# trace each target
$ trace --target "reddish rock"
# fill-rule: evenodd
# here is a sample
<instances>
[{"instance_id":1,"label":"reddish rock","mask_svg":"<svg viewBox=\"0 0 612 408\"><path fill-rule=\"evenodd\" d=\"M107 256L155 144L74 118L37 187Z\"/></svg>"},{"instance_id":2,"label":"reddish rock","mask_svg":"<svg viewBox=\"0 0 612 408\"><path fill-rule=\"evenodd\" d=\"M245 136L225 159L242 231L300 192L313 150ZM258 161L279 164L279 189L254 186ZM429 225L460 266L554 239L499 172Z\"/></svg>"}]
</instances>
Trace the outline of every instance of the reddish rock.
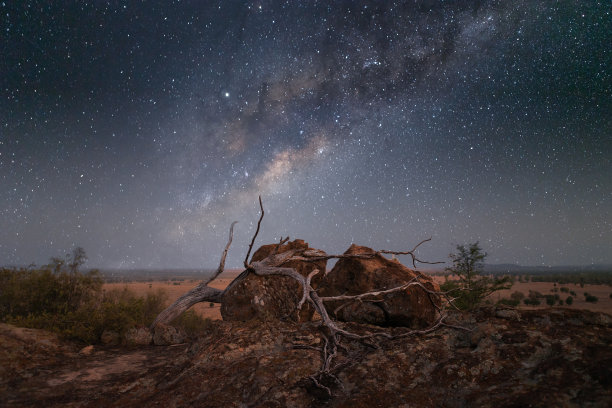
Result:
<instances>
[{"instance_id":1,"label":"reddish rock","mask_svg":"<svg viewBox=\"0 0 612 408\"><path fill-rule=\"evenodd\" d=\"M125 335L125 340L126 344L131 345L148 345L152 343L153 337L151 332L148 328L142 327L133 327L128 330Z\"/></svg>"},{"instance_id":2,"label":"reddish rock","mask_svg":"<svg viewBox=\"0 0 612 408\"><path fill-rule=\"evenodd\" d=\"M94 346L93 345L89 345L87 346L82 348L79 352L80 355L90 355L92 354L94 350Z\"/></svg>"},{"instance_id":3,"label":"reddish rock","mask_svg":"<svg viewBox=\"0 0 612 408\"><path fill-rule=\"evenodd\" d=\"M188 339L184 331L175 327L159 323L155 327L153 331L153 337L152 335L153 344L163 346L183 343Z\"/></svg>"},{"instance_id":4,"label":"reddish rock","mask_svg":"<svg viewBox=\"0 0 612 408\"><path fill-rule=\"evenodd\" d=\"M107 330L105 330L101 335L100 341L101 339L101 341L104 345L113 346L120 344L121 338L120 334L116 332Z\"/></svg>"},{"instance_id":5,"label":"reddish rock","mask_svg":"<svg viewBox=\"0 0 612 408\"><path fill-rule=\"evenodd\" d=\"M304 304L298 317L296 307L302 296L302 289L300 284L290 277L278 276L258 276L252 273L248 273L242 278L238 278L225 295L221 307L222 320L235 321L245 321L253 319L268 320L275 320L288 318L299 321L307 321L312 318L314 311L308 303ZM281 267L291 267L304 276L306 276L315 269L319 269L320 273L313 277L311 284L315 289L326 271L326 260L314 262L294 261L285 263ZM283 245L279 248L278 253L282 253L291 250L299 250L298 254L304 251L314 249L302 240L298 239ZM261 261L269 255L277 245L272 244L262 246L253 254L251 262Z\"/></svg>"},{"instance_id":6,"label":"reddish rock","mask_svg":"<svg viewBox=\"0 0 612 408\"><path fill-rule=\"evenodd\" d=\"M385 326L403 326L417 328L425 327L433 323L438 316L437 310L434 304L439 304L440 300L438 296L429 294L417 285L404 290L370 299L375 301L354 302L338 301L325 303L329 313L341 320ZM376 290L390 289L408 282L418 276L420 281L430 290L439 291L439 285L433 281L431 277L409 269L396 260L390 260L381 255L376 255L370 259L343 258L339 260L334 267L320 283L319 296L354 295ZM368 247L352 245L344 254L366 254L376 252ZM347 304L339 309L343 304Z\"/></svg>"}]
</instances>

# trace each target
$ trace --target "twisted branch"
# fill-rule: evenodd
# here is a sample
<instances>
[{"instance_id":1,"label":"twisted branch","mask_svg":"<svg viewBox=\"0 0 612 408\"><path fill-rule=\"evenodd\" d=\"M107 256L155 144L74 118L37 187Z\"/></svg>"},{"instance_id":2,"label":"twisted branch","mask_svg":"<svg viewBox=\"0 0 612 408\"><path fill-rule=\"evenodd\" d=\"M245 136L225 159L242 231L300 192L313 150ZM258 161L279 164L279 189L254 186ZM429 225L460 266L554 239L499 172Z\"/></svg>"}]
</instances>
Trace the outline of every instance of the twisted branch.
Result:
<instances>
[{"instance_id":1,"label":"twisted branch","mask_svg":"<svg viewBox=\"0 0 612 408\"><path fill-rule=\"evenodd\" d=\"M249 245L248 251L245 257L243 264L245 268L248 268L248 259L253 247L256 238L259 232L260 228L261 222L264 216L264 210L261 198L261 196L259 196L259 202L261 213L260 217L258 221L257 228L254 235L253 236L250 244Z\"/></svg>"}]
</instances>

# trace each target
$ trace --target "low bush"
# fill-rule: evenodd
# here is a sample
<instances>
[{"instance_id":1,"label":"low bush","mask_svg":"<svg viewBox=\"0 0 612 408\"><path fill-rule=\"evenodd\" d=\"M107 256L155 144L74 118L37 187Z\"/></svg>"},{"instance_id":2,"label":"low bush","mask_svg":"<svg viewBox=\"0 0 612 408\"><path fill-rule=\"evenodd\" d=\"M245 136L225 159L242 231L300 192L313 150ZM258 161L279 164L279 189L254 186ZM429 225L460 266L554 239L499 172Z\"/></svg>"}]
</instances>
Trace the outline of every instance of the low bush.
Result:
<instances>
[{"instance_id":1,"label":"low bush","mask_svg":"<svg viewBox=\"0 0 612 408\"><path fill-rule=\"evenodd\" d=\"M541 292L537 291L529 290L529 292L528 297L534 299L534 298L539 299L544 298L544 296Z\"/></svg>"},{"instance_id":2,"label":"low bush","mask_svg":"<svg viewBox=\"0 0 612 408\"><path fill-rule=\"evenodd\" d=\"M568 305L572 305L573 303L573 298L572 296L568 296L565 301L566 304Z\"/></svg>"},{"instance_id":3,"label":"low bush","mask_svg":"<svg viewBox=\"0 0 612 408\"><path fill-rule=\"evenodd\" d=\"M585 298L586 302L595 303L599 300L598 299L596 296L592 295L588 294L590 295L586 295Z\"/></svg>"},{"instance_id":4,"label":"low bush","mask_svg":"<svg viewBox=\"0 0 612 408\"><path fill-rule=\"evenodd\" d=\"M536 306L541 304L540 300L537 298L528 298L530 297L523 299L523 303L526 305L531 305Z\"/></svg>"},{"instance_id":5,"label":"low bush","mask_svg":"<svg viewBox=\"0 0 612 408\"><path fill-rule=\"evenodd\" d=\"M102 281L97 271L81 273L78 268L84 261L85 257L83 249L77 248L72 257L67 256L65 260L52 259L51 264L38 268L0 268L0 321L24 327L44 329L57 333L63 337L91 344L99 342L101 334L105 331L113 331L122 336L132 327L149 326L166 305L167 294L162 290L139 297L127 289L107 291L102 290ZM188 311L174 321L174 325L182 328L190 335L198 335L210 325L210 321L202 318L193 311Z\"/></svg>"},{"instance_id":6,"label":"low bush","mask_svg":"<svg viewBox=\"0 0 612 408\"><path fill-rule=\"evenodd\" d=\"M514 291L510 296L510 298L519 302L525 298L525 296L522 292L518 291Z\"/></svg>"},{"instance_id":7,"label":"low bush","mask_svg":"<svg viewBox=\"0 0 612 408\"><path fill-rule=\"evenodd\" d=\"M510 276L497 277L483 276L484 266L483 262L487 255L480 247L478 242L467 245L457 245L457 252L449 255L453 265L445 270L457 276L457 280L447 280L440 286L442 291L449 292L454 299L454 306L462 310L472 310L483 304L489 303L488 296L497 291L504 289L508 289L512 286L513 280Z\"/></svg>"},{"instance_id":8,"label":"low bush","mask_svg":"<svg viewBox=\"0 0 612 408\"><path fill-rule=\"evenodd\" d=\"M515 307L519 305L520 304L520 300L504 298L502 299L501 299L496 303L503 305L511 306Z\"/></svg>"}]
</instances>

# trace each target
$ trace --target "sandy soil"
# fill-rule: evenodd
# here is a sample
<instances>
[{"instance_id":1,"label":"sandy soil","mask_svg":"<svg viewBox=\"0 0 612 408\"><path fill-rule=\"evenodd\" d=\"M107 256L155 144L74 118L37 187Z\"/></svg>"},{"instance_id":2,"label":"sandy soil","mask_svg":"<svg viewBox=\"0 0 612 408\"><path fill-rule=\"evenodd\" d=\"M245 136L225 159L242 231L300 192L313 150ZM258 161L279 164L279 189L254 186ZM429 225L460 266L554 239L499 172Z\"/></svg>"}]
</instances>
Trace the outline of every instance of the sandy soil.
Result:
<instances>
[{"instance_id":1,"label":"sandy soil","mask_svg":"<svg viewBox=\"0 0 612 408\"><path fill-rule=\"evenodd\" d=\"M596 312L604 312L612 315L612 299L610 295L612 287L605 285L585 285L582 289L579 284L569 284L567 285L558 285L559 288L564 287L577 293L571 306L564 305L561 307L568 307L574 309L584 309ZM168 305L180 296L199 284L200 280L187 279L183 281L161 281L145 282L113 283L105 284L104 289L109 290L126 288L134 292L139 296L144 296L148 293L154 293L160 289L164 290L168 297ZM492 295L491 300L496 301L502 298L509 298L512 292L519 291L527 296L530 290L537 291L544 295L558 293L561 299L565 300L570 293L553 292L554 284L547 282L533 282L523 283L515 282L512 289L501 291ZM194 306L194 310L203 317L217 320L221 320L220 303L200 303ZM213 281L210 286L223 290L235 277L239 271L231 271L222 274L220 279ZM599 298L597 303L585 302L584 291ZM542 306L536 307L521 304L520 309L548 308L544 301ZM441 277L434 278L441 283L445 280Z\"/></svg>"},{"instance_id":2,"label":"sandy soil","mask_svg":"<svg viewBox=\"0 0 612 408\"><path fill-rule=\"evenodd\" d=\"M564 305L554 307L567 307L573 309L581 309L612 314L612 298L609 297L612 292L612 287L605 285L595 285L585 284L583 289L579 284L556 285L559 289L566 286L570 291L576 292L577 296L571 296L575 299L571 306ZM563 301L571 294L559 291L553 292L555 287L553 282L531 282L521 283L517 281L513 285L511 289L497 292L491 295L490 299L495 302L502 298L509 298L511 293L517 291L522 292L526 297L530 290L539 292L545 295L553 294L557 293ZM596 303L585 302L584 291L597 297L599 301ZM543 305L537 307L531 306L527 306L521 303L520 308L527 309L548 308L544 300L542 300ZM436 275L435 279L440 283L444 282L444 278Z\"/></svg>"},{"instance_id":3,"label":"sandy soil","mask_svg":"<svg viewBox=\"0 0 612 408\"><path fill-rule=\"evenodd\" d=\"M155 293L161 289L168 295L168 305L179 297L199 284L200 280L186 280L184 281L165 281L143 282L117 283L109 283L104 285L105 290L122 289L126 288L132 291L138 296L145 296L149 293ZM220 308L220 304L216 303L199 303L193 306L193 309L204 318L210 318L214 320L221 320ZM221 278L214 281L209 285L214 288L223 289L234 279L231 278Z\"/></svg>"},{"instance_id":4,"label":"sandy soil","mask_svg":"<svg viewBox=\"0 0 612 408\"><path fill-rule=\"evenodd\" d=\"M569 307L573 309L584 309L596 312L604 312L612 315L612 298L609 297L612 292L612 287L605 285L595 285L585 284L583 289L579 284L566 284L564 285L557 285L557 288L566 287L571 291L576 292L577 296L571 296L575 299L571 306L564 305L561 307ZM516 282L510 290L505 290L492 295L492 299L496 301L500 298L509 298L511 293L518 290L528 296L529 290L541 292L544 295L554 294L558 294L561 300L565 300L570 294L559 291L553 293L554 284L549 282L532 282L524 283ZM597 303L585 302L584 291L599 298ZM544 304L541 308L549 307ZM522 308L528 308L524 304Z\"/></svg>"}]
</instances>

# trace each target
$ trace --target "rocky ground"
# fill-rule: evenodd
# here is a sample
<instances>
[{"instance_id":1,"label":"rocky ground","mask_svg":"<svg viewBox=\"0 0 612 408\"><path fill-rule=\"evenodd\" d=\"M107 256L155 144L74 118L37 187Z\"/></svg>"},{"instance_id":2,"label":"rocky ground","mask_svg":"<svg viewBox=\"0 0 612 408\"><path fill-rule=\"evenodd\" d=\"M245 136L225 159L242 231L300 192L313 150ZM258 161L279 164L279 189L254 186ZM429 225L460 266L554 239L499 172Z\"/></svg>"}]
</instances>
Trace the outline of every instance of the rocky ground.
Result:
<instances>
[{"instance_id":1,"label":"rocky ground","mask_svg":"<svg viewBox=\"0 0 612 408\"><path fill-rule=\"evenodd\" d=\"M308 378L320 369L321 355L317 348L323 343L315 323L258 322L216 322L207 335L187 343L173 346L142 346L138 348L85 348L62 341L45 332L0 325L0 406L14 407L37 406L106 406L290 407L328 406L333 407L529 407L609 407L612 401L612 318L608 315L576 310L520 311L509 309L484 309L473 315L455 317L456 322L470 328L469 332L445 328L431 334L367 344L344 340L345 347L334 361L337 382L324 377L321 382L332 390L331 397ZM373 327L353 324L351 329L362 332ZM385 329L398 334L402 329Z\"/></svg>"}]
</instances>

